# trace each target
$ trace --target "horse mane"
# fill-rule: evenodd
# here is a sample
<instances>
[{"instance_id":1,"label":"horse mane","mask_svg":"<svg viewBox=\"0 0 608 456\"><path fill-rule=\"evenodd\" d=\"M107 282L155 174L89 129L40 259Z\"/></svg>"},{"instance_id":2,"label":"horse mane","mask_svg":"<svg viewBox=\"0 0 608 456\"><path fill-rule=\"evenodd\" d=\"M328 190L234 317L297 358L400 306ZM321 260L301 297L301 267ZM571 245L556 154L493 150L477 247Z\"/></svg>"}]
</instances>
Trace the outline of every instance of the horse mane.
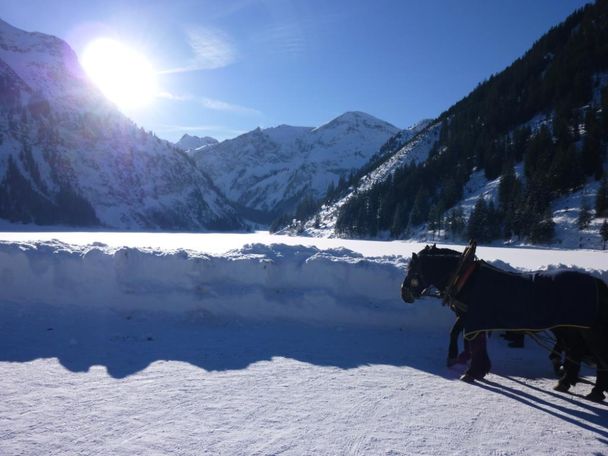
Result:
<instances>
[{"instance_id":1,"label":"horse mane","mask_svg":"<svg viewBox=\"0 0 608 456\"><path fill-rule=\"evenodd\" d=\"M439 255L454 256L458 256L462 255L462 252L455 250L447 248L439 248L434 244L431 246L427 245L424 249L419 252L418 255Z\"/></svg>"}]
</instances>

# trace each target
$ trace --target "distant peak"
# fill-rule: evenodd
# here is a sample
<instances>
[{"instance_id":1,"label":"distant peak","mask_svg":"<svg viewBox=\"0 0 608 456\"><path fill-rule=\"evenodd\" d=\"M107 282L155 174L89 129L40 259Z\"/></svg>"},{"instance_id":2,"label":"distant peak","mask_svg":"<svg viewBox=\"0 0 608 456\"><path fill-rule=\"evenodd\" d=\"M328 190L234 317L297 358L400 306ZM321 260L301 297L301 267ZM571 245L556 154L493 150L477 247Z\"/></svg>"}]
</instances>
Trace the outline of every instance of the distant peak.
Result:
<instances>
[{"instance_id":1,"label":"distant peak","mask_svg":"<svg viewBox=\"0 0 608 456\"><path fill-rule=\"evenodd\" d=\"M335 118L334 120L341 119L341 120L358 119L371 119L380 120L364 112L360 111L348 111Z\"/></svg>"},{"instance_id":2,"label":"distant peak","mask_svg":"<svg viewBox=\"0 0 608 456\"><path fill-rule=\"evenodd\" d=\"M195 149L206 146L217 144L218 140L212 137L207 136L203 137L193 136L195 135L184 134L180 140L174 144L182 149L186 150Z\"/></svg>"},{"instance_id":3,"label":"distant peak","mask_svg":"<svg viewBox=\"0 0 608 456\"><path fill-rule=\"evenodd\" d=\"M394 135L399 129L393 125L364 112L360 111L348 111L324 124L316 128L315 130L319 130L336 127L340 125L348 124L356 126L363 125L367 127L380 128L385 128L392 131Z\"/></svg>"}]
</instances>

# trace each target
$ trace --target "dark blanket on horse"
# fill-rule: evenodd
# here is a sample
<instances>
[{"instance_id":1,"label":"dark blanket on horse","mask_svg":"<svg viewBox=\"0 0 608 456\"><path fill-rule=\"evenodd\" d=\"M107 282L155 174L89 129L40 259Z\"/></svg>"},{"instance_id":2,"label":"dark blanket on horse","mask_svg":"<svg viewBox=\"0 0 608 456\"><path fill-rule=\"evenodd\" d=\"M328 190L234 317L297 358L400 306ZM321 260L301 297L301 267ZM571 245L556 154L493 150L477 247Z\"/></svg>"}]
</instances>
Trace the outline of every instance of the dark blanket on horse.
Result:
<instances>
[{"instance_id":1,"label":"dark blanket on horse","mask_svg":"<svg viewBox=\"0 0 608 456\"><path fill-rule=\"evenodd\" d=\"M463 321L466 334L487 330L541 330L561 326L592 327L598 320L599 299L598 280L591 275L575 271L566 270L529 274L508 273L495 268L481 261L476 270L456 298L467 305L467 309L463 316Z\"/></svg>"}]
</instances>

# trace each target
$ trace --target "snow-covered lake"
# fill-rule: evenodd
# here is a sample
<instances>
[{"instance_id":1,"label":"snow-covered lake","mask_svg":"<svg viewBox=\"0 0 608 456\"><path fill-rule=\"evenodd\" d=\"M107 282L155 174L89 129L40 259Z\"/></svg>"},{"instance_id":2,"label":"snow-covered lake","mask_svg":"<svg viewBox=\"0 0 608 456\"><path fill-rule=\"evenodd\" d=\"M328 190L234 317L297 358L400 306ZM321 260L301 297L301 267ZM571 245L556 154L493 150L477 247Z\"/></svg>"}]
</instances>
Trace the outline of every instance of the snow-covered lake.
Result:
<instances>
[{"instance_id":1,"label":"snow-covered lake","mask_svg":"<svg viewBox=\"0 0 608 456\"><path fill-rule=\"evenodd\" d=\"M0 232L0 241L15 242L30 242L55 240L74 245L86 245L98 242L114 248L125 246L136 248L148 248L168 251L182 249L211 254L221 254L234 249L238 249L248 244L260 243L268 245L275 244L313 246L322 249L345 248L369 257L396 255L409 258L413 252L417 252L424 247L425 243L406 241L374 241L275 235L262 231L254 233L205 233L201 234L185 233L129 232L16 232ZM517 247L512 248L498 247L478 247L478 257L488 260L500 260L508 263L517 268L528 270L540 269L552 264L574 265L586 269L608 269L608 251L592 250L572 250ZM464 246L438 242L438 246L443 246L461 250Z\"/></svg>"},{"instance_id":2,"label":"snow-covered lake","mask_svg":"<svg viewBox=\"0 0 608 456\"><path fill-rule=\"evenodd\" d=\"M489 339L493 369L487 380L473 386L456 380L463 369L445 368L447 336L453 315L430 297L408 306L401 302L398 291L409 256L425 244L270 236L266 233L244 234L76 233L30 233L0 233L0 455L17 454L178 454L481 454L604 454L608 444L608 405L591 403L582 398L592 387L580 383L568 395L551 391L555 380L545 351L528 339L525 349L509 349L499 337ZM607 252L480 247L477 255L503 268L523 270L574 267L608 279ZM593 371L584 370L585 377L593 381Z\"/></svg>"}]
</instances>

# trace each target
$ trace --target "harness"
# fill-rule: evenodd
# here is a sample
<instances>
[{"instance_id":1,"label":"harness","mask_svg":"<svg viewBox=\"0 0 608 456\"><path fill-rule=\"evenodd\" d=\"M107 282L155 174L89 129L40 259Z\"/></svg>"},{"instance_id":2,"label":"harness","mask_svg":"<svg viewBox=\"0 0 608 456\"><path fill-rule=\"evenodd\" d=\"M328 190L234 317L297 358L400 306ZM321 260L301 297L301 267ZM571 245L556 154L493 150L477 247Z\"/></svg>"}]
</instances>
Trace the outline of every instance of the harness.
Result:
<instances>
[{"instance_id":1,"label":"harness","mask_svg":"<svg viewBox=\"0 0 608 456\"><path fill-rule=\"evenodd\" d=\"M476 241L471 241L469 245L464 250L457 267L442 293L443 301L444 305L447 305L459 315L466 312L468 309L466 304L460 301L455 298L465 286L469 279L478 266L479 262L475 259Z\"/></svg>"}]
</instances>

